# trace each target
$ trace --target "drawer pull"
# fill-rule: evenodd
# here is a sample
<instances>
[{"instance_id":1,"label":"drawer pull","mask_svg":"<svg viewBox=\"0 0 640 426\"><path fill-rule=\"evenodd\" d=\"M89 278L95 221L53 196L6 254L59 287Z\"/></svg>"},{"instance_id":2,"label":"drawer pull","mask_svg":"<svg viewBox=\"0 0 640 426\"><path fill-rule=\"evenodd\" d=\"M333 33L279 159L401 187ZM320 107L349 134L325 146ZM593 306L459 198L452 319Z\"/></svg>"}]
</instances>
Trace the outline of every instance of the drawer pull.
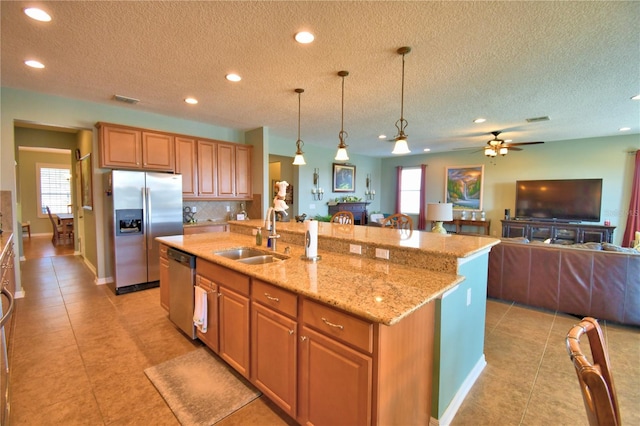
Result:
<instances>
[{"instance_id":1,"label":"drawer pull","mask_svg":"<svg viewBox=\"0 0 640 426\"><path fill-rule=\"evenodd\" d=\"M270 294L265 292L264 294L267 299L273 301L278 302L280 301L279 298L271 296Z\"/></svg>"},{"instance_id":2,"label":"drawer pull","mask_svg":"<svg viewBox=\"0 0 640 426\"><path fill-rule=\"evenodd\" d=\"M294 334L294 330L289 329L288 331L290 335L293 335Z\"/></svg>"},{"instance_id":3,"label":"drawer pull","mask_svg":"<svg viewBox=\"0 0 640 426\"><path fill-rule=\"evenodd\" d=\"M303 343L305 341L307 340L307 336L301 336L300 339Z\"/></svg>"},{"instance_id":4,"label":"drawer pull","mask_svg":"<svg viewBox=\"0 0 640 426\"><path fill-rule=\"evenodd\" d=\"M326 319L327 318L321 317L322 321L327 325L331 327L337 328L341 330L344 330L344 326L339 324L336 324L332 323Z\"/></svg>"}]
</instances>

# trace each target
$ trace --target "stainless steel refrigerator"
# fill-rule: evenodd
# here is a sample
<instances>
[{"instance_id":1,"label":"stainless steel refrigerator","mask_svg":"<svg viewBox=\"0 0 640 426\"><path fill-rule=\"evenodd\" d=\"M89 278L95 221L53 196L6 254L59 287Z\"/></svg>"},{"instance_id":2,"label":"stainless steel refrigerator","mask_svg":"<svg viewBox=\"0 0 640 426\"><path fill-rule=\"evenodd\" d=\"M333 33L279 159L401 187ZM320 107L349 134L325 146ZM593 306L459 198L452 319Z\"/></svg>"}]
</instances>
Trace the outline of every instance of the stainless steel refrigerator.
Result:
<instances>
[{"instance_id":1,"label":"stainless steel refrigerator","mask_svg":"<svg viewBox=\"0 0 640 426\"><path fill-rule=\"evenodd\" d=\"M160 273L159 256L159 243L154 239L159 236L178 235L183 234L182 213L182 176L165 173L114 170L106 175L106 205L108 216L112 274L113 281L112 286L116 295L158 286Z\"/></svg>"}]
</instances>

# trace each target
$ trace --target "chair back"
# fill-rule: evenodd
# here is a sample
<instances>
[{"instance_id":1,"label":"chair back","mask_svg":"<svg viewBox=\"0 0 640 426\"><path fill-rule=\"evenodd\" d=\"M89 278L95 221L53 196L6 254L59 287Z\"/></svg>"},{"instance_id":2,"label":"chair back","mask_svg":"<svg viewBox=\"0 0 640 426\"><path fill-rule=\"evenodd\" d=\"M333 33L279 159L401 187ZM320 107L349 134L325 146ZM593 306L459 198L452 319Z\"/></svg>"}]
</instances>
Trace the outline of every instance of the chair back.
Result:
<instances>
[{"instance_id":1,"label":"chair back","mask_svg":"<svg viewBox=\"0 0 640 426\"><path fill-rule=\"evenodd\" d=\"M333 215L331 219L332 224L333 223L346 224L350 224L350 225L354 224L354 217L351 211L339 211Z\"/></svg>"},{"instance_id":2,"label":"chair back","mask_svg":"<svg viewBox=\"0 0 640 426\"><path fill-rule=\"evenodd\" d=\"M57 241L60 237L60 230L50 211L50 208L47 206L45 206L47 213L52 225L53 231L53 239Z\"/></svg>"},{"instance_id":3,"label":"chair back","mask_svg":"<svg viewBox=\"0 0 640 426\"><path fill-rule=\"evenodd\" d=\"M383 219L381 223L383 227L389 227L397 229L413 231L413 222L411 218L407 215L399 213L397 213Z\"/></svg>"},{"instance_id":4,"label":"chair back","mask_svg":"<svg viewBox=\"0 0 640 426\"><path fill-rule=\"evenodd\" d=\"M585 317L580 323L572 327L566 338L566 346L576 371L589 423L591 426L620 425L620 413L612 375L608 353L598 321L590 317ZM592 360L588 359L581 347L580 337L587 334Z\"/></svg>"}]
</instances>

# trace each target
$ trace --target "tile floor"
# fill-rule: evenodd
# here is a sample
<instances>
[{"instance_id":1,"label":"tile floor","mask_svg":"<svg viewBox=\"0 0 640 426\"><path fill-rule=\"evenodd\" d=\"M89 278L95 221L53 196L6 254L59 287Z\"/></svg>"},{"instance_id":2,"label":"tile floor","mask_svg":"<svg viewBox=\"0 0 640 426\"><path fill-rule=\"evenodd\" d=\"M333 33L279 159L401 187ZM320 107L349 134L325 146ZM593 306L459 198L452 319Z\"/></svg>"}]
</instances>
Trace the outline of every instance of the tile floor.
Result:
<instances>
[{"instance_id":1,"label":"tile floor","mask_svg":"<svg viewBox=\"0 0 640 426\"><path fill-rule=\"evenodd\" d=\"M190 341L173 327L159 303L158 288L116 297L108 287L93 285L94 278L79 256L35 257L25 251L26 261L21 262L22 279L26 297L18 300L12 326L10 352L12 404L11 421L12 425L179 425L175 417L143 373L144 369L195 349L200 343ZM577 320L570 316L529 309L497 301L488 301L485 356L488 364L456 415L452 425L577 425L587 423L574 371L564 348L564 335ZM640 329L603 324L608 342L624 424L640 424ZM295 423L262 397L220 422L219 426L242 425L286 425Z\"/></svg>"}]
</instances>

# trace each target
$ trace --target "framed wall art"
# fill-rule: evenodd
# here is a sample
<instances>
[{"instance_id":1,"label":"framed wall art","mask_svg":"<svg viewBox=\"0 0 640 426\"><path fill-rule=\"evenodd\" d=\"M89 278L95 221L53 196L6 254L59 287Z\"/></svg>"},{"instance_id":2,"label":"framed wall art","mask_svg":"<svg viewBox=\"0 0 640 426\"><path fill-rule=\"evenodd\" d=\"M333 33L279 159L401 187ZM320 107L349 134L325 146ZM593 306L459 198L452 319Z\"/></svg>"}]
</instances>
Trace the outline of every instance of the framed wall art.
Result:
<instances>
[{"instance_id":1,"label":"framed wall art","mask_svg":"<svg viewBox=\"0 0 640 426\"><path fill-rule=\"evenodd\" d=\"M92 210L93 205L92 188L92 173L91 154L89 153L80 159L81 167L81 202L83 209Z\"/></svg>"},{"instance_id":2,"label":"framed wall art","mask_svg":"<svg viewBox=\"0 0 640 426\"><path fill-rule=\"evenodd\" d=\"M340 164L334 163L333 166L333 192L355 192L356 169L355 165Z\"/></svg>"},{"instance_id":3,"label":"framed wall art","mask_svg":"<svg viewBox=\"0 0 640 426\"><path fill-rule=\"evenodd\" d=\"M452 203L454 209L482 210L483 202L483 187L484 165L473 165L471 166L454 166L446 167L445 184L445 203Z\"/></svg>"}]
</instances>

